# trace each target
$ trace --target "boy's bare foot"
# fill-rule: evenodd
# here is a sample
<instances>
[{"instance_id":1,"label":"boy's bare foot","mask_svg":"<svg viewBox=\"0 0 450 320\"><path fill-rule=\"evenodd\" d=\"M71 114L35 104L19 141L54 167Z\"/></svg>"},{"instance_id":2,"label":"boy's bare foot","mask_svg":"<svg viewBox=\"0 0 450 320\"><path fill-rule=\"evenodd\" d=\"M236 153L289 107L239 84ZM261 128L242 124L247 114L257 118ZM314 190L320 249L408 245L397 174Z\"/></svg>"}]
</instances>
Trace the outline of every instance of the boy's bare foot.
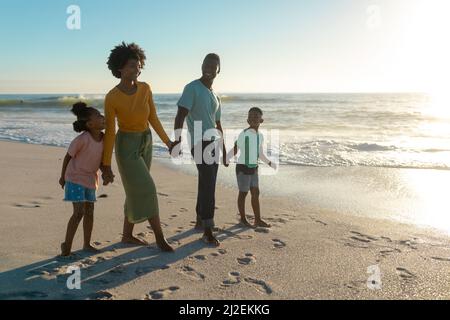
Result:
<instances>
[{"instance_id":1,"label":"boy's bare foot","mask_svg":"<svg viewBox=\"0 0 450 320\"><path fill-rule=\"evenodd\" d=\"M121 242L127 244L132 244L141 246L145 246L149 244L145 241L137 238L133 236L123 236Z\"/></svg>"},{"instance_id":2,"label":"boy's bare foot","mask_svg":"<svg viewBox=\"0 0 450 320\"><path fill-rule=\"evenodd\" d=\"M173 252L175 251L171 245L167 242L165 238L156 241L157 246L159 247L161 251L166 252Z\"/></svg>"},{"instance_id":3,"label":"boy's bare foot","mask_svg":"<svg viewBox=\"0 0 450 320\"><path fill-rule=\"evenodd\" d=\"M71 248L67 247L68 246L64 243L61 243L61 256L69 256L71 253Z\"/></svg>"},{"instance_id":4,"label":"boy's bare foot","mask_svg":"<svg viewBox=\"0 0 450 320\"><path fill-rule=\"evenodd\" d=\"M247 219L242 219L241 217L240 224L244 225L244 226L249 228L253 228L253 224L252 226Z\"/></svg>"},{"instance_id":5,"label":"boy's bare foot","mask_svg":"<svg viewBox=\"0 0 450 320\"><path fill-rule=\"evenodd\" d=\"M210 235L204 234L201 240L208 245L210 245L216 247L220 246L220 242L213 236L215 235Z\"/></svg>"},{"instance_id":6,"label":"boy's bare foot","mask_svg":"<svg viewBox=\"0 0 450 320\"><path fill-rule=\"evenodd\" d=\"M93 253L97 253L101 251L101 250L98 249L89 244L90 245L85 245L83 246L83 250L86 251Z\"/></svg>"},{"instance_id":7,"label":"boy's bare foot","mask_svg":"<svg viewBox=\"0 0 450 320\"><path fill-rule=\"evenodd\" d=\"M267 223L262 220L255 220L255 227L259 227L270 228L271 226L271 225Z\"/></svg>"}]
</instances>

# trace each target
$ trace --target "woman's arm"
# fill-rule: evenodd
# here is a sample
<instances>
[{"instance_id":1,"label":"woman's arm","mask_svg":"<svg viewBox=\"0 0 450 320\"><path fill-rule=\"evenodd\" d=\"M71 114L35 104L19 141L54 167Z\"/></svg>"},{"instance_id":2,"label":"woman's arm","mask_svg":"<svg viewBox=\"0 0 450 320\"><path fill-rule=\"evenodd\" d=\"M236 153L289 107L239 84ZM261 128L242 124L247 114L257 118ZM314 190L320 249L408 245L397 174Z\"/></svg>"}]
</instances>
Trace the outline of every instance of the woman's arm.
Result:
<instances>
[{"instance_id":1,"label":"woman's arm","mask_svg":"<svg viewBox=\"0 0 450 320\"><path fill-rule=\"evenodd\" d=\"M68 164L72 158L67 152L63 161L61 173L61 176L59 180L59 183L63 189L65 185L65 175Z\"/></svg>"},{"instance_id":2,"label":"woman's arm","mask_svg":"<svg viewBox=\"0 0 450 320\"><path fill-rule=\"evenodd\" d=\"M149 102L150 112L148 120L149 122L156 132L161 139L166 145L169 149L171 148L172 144L161 123L157 115L156 108L153 101L153 98L151 90L150 91L149 98Z\"/></svg>"}]
</instances>

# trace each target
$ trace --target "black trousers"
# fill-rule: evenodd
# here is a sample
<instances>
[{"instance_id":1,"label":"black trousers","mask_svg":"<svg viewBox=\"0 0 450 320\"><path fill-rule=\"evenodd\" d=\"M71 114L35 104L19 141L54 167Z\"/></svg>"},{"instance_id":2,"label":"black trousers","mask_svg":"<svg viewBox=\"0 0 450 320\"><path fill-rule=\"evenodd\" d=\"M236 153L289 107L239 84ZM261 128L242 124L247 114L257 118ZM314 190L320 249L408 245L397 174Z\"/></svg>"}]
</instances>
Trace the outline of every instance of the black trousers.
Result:
<instances>
[{"instance_id":1,"label":"black trousers","mask_svg":"<svg viewBox=\"0 0 450 320\"><path fill-rule=\"evenodd\" d=\"M218 167L218 160L211 164L206 164L203 158L203 153L206 147L213 142L207 141L203 141L201 163L196 163L198 174L198 190L196 208L197 222L201 222L202 226L206 228L210 228L214 227L215 197L215 193L217 177ZM215 148L208 152L208 154L211 158L216 158L216 154L219 154ZM194 148L192 148L191 153L194 157Z\"/></svg>"}]
</instances>

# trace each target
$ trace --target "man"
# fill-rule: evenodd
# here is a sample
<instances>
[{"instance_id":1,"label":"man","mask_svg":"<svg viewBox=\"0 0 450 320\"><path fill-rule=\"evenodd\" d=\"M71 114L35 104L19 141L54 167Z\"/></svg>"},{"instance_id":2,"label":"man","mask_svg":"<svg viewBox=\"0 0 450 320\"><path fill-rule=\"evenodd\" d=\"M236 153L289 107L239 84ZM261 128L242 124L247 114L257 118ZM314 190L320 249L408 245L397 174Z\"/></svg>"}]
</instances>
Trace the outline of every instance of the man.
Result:
<instances>
[{"instance_id":1,"label":"man","mask_svg":"<svg viewBox=\"0 0 450 320\"><path fill-rule=\"evenodd\" d=\"M178 111L175 120L174 126L176 137L175 145L181 143L181 130L186 118L190 140L190 149L196 163L198 174L198 191L196 208L197 218L196 229L204 228L204 233L202 239L205 243L215 246L219 246L220 244L213 234L215 202L215 191L218 166L219 144L223 143L223 155L225 156L226 152L223 140L223 132L220 121L221 117L221 105L220 98L213 91L212 86L215 78L220 72L220 58L217 54L211 53L205 57L202 66L202 77L186 85L182 95L178 102Z\"/></svg>"}]
</instances>

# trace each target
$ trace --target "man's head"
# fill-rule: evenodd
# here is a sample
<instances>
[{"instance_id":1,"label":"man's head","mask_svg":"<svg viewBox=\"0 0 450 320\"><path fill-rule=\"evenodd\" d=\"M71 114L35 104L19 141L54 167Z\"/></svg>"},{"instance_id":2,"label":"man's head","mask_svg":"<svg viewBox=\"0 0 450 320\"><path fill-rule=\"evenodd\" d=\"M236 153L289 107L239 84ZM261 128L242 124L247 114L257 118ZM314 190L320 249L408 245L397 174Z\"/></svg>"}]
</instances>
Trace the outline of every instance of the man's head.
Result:
<instances>
[{"instance_id":1,"label":"man's head","mask_svg":"<svg viewBox=\"0 0 450 320\"><path fill-rule=\"evenodd\" d=\"M213 53L209 53L204 59L202 66L202 72L203 78L204 78L208 80L214 80L216 76L220 73L220 58L217 54Z\"/></svg>"}]
</instances>

